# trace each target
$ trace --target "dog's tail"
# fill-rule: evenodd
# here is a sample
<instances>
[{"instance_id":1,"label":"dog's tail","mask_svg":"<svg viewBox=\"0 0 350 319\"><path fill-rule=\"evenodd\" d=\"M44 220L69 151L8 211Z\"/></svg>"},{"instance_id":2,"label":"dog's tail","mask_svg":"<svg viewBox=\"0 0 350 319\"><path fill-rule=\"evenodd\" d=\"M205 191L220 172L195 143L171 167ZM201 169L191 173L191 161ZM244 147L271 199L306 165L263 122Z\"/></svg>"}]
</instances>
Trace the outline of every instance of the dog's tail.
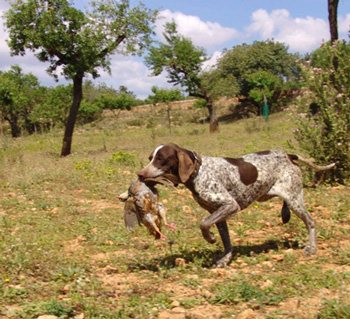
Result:
<instances>
[{"instance_id":1,"label":"dog's tail","mask_svg":"<svg viewBox=\"0 0 350 319\"><path fill-rule=\"evenodd\" d=\"M315 164L313 159L306 159L302 157L299 155L292 154L288 154L289 159L295 164L298 162L305 164L312 168L317 172L321 172L324 171L329 170L335 167L337 165L334 163L332 163L328 165L323 165L325 166Z\"/></svg>"}]
</instances>

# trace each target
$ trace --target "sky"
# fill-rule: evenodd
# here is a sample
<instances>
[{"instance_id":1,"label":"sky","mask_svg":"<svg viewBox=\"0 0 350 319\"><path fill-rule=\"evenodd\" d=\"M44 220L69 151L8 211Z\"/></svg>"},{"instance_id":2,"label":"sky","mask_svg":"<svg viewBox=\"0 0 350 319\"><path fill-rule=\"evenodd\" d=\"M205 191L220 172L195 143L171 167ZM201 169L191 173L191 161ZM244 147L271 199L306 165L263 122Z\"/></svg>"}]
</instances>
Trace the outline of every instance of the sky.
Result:
<instances>
[{"instance_id":1,"label":"sky","mask_svg":"<svg viewBox=\"0 0 350 319\"><path fill-rule=\"evenodd\" d=\"M144 5L149 8L159 10L159 16L155 25L156 38L162 41L162 33L165 22L173 20L177 23L179 32L183 35L192 39L194 44L203 48L210 58L204 67L209 67L215 63L225 49L229 49L236 45L243 43L251 43L256 40L262 40L273 39L286 44L291 52L297 52L304 54L313 50L329 39L327 0L143 0ZM146 98L151 92L151 86L169 87L165 72L158 77L152 76L151 71L144 65L143 58L127 56L113 55L111 59L111 75L101 70L101 75L95 83L104 83L116 89L123 85L133 92L140 98ZM4 71L14 64L20 65L25 73L32 73L39 78L40 84L50 86L58 84L45 72L48 65L37 60L33 53L29 52L24 56L11 56L6 42L7 32L5 28L3 15L9 7L8 0L0 0L0 70ZM338 27L340 37L349 41L350 19L350 0L340 0L338 10ZM75 0L74 5L83 11L89 4L89 0ZM66 83L65 78L59 77L59 84ZM130 0L132 5L136 5L140 1Z\"/></svg>"}]
</instances>

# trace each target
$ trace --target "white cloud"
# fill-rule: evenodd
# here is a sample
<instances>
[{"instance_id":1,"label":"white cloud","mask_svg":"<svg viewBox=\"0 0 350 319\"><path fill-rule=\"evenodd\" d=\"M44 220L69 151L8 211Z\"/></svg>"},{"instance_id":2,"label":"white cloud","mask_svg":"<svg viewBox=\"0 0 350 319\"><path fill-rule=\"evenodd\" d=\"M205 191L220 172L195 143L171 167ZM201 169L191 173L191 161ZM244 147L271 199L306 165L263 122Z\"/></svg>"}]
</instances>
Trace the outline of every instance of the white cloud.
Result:
<instances>
[{"instance_id":1,"label":"white cloud","mask_svg":"<svg viewBox=\"0 0 350 319\"><path fill-rule=\"evenodd\" d=\"M138 97L143 98L147 97L150 94L152 86L166 87L170 86L166 81L166 77L164 73L158 76L152 76L150 71L139 58L122 56L120 55L113 55L111 59L111 75L103 71L101 72L101 76L96 80L99 82L103 82L117 89L120 85L124 85L130 90L137 94Z\"/></svg>"},{"instance_id":2,"label":"white cloud","mask_svg":"<svg viewBox=\"0 0 350 319\"><path fill-rule=\"evenodd\" d=\"M350 13L348 14L345 15L347 16L342 16L338 18L338 27L339 33L343 33L347 36L349 35L350 27Z\"/></svg>"},{"instance_id":3,"label":"white cloud","mask_svg":"<svg viewBox=\"0 0 350 319\"><path fill-rule=\"evenodd\" d=\"M173 12L169 10L164 10L160 12L156 25L156 32L159 37L162 38L162 33L164 29L164 24L173 20L177 24L178 32L184 36L190 38L194 44L202 47L206 49L212 49L218 47L222 47L226 42L239 37L239 32L232 28L224 27L217 22L203 21L199 17L185 14L180 12Z\"/></svg>"},{"instance_id":4,"label":"white cloud","mask_svg":"<svg viewBox=\"0 0 350 319\"><path fill-rule=\"evenodd\" d=\"M203 63L203 70L207 71L209 70L216 65L218 61L222 55L223 53L220 51L215 51L208 60Z\"/></svg>"},{"instance_id":5,"label":"white cloud","mask_svg":"<svg viewBox=\"0 0 350 319\"><path fill-rule=\"evenodd\" d=\"M286 43L292 51L308 52L318 47L323 41L327 41L329 38L328 23L322 19L313 17L299 18L295 18L291 17L289 11L284 9L274 10L270 13L263 9L260 9L253 12L251 18L252 22L247 29L247 35L254 36L254 34L260 35L263 39L272 38L278 41Z\"/></svg>"}]
</instances>

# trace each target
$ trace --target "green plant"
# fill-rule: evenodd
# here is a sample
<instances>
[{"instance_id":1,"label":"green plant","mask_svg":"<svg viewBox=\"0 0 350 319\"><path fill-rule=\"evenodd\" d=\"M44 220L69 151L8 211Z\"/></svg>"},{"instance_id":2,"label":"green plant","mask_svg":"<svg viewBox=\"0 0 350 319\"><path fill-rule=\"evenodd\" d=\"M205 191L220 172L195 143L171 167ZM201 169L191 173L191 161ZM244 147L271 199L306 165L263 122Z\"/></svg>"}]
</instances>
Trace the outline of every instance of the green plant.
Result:
<instances>
[{"instance_id":1,"label":"green plant","mask_svg":"<svg viewBox=\"0 0 350 319\"><path fill-rule=\"evenodd\" d=\"M298 124L298 128L295 132L296 139L298 140L300 146L313 158L322 163L336 163L336 168L327 173L327 179L332 182L337 182L344 183L350 176L350 77L348 76L350 72L350 66L348 62L350 55L350 44L343 42L337 42L333 45L329 44L325 44L323 48L324 59L319 63L322 67L315 68L305 67L305 80L309 93L301 100L300 113ZM333 62L334 58L337 62L337 69L335 69Z\"/></svg>"},{"instance_id":2,"label":"green plant","mask_svg":"<svg viewBox=\"0 0 350 319\"><path fill-rule=\"evenodd\" d=\"M67 318L71 317L74 313L73 308L64 302L58 301L52 298L51 300L43 302L26 304L21 310L17 312L17 316L21 318L35 318L41 315L47 314L56 316L62 318Z\"/></svg>"},{"instance_id":3,"label":"green plant","mask_svg":"<svg viewBox=\"0 0 350 319\"><path fill-rule=\"evenodd\" d=\"M136 160L135 155L127 152L121 151L119 151L112 154L111 161L112 163L116 163L128 166L135 166Z\"/></svg>"},{"instance_id":4,"label":"green plant","mask_svg":"<svg viewBox=\"0 0 350 319\"><path fill-rule=\"evenodd\" d=\"M338 299L332 299L330 300L325 300L322 305L317 315L317 319L346 319L350 318L350 304Z\"/></svg>"}]
</instances>

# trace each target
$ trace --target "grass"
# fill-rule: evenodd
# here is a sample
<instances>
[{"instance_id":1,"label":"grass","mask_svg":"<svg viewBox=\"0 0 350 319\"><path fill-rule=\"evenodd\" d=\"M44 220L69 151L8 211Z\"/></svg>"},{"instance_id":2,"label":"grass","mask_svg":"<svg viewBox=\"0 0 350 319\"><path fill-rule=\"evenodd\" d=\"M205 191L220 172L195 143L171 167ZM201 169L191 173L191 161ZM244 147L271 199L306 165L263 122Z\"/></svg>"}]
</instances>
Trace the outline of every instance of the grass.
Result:
<instances>
[{"instance_id":1,"label":"grass","mask_svg":"<svg viewBox=\"0 0 350 319\"><path fill-rule=\"evenodd\" d=\"M293 114L288 112L272 115L268 123L258 118L220 125L219 134L208 134L207 126L193 123L193 119L203 116L200 111L173 110L175 120L171 135L166 125L165 114L158 112L157 117L151 120L148 113L126 113L117 120L109 118L77 129L73 140L73 154L66 158L59 158L62 134L60 130L43 135L34 135L14 140L1 136L0 162L0 318L36 318L47 313L66 319L83 314L85 318L156 318L160 313L165 317L174 314L174 305L185 310L189 317L214 311L223 318L229 318L247 309L253 309L257 316L271 318L342 318L348 314L350 273L349 208L348 186L304 188L307 207L317 223L319 252L314 258L304 257L301 251L307 236L303 224L293 216L288 225L282 225L280 218L281 203L278 199L253 205L229 221L232 240L237 254L229 268L219 270L210 268L222 252L221 242L210 246L202 238L197 224L207 214L195 203L186 189L160 188L160 197L168 209L168 218L177 225L177 232L167 232L170 241L154 241L142 227L129 234L123 225L123 206L115 197L127 189L137 170L146 163L149 154L155 145L171 141L200 153L210 155L237 156L243 153L273 148L284 148L291 152L299 152L293 148ZM287 307L292 302L298 303L298 307Z\"/></svg>"}]
</instances>

